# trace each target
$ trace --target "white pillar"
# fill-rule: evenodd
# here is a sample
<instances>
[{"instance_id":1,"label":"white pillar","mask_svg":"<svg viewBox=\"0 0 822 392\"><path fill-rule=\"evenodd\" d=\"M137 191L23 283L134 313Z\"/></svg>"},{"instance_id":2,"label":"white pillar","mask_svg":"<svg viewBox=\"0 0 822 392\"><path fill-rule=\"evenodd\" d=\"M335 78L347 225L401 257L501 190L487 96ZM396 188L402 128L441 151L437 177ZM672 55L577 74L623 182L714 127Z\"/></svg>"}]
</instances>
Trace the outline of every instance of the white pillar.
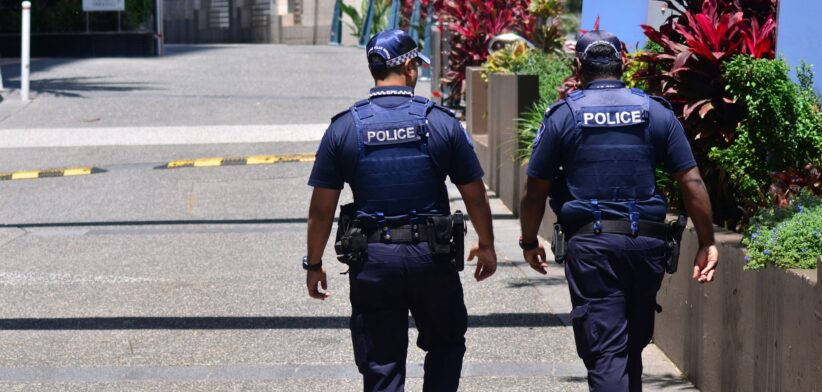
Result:
<instances>
[{"instance_id":1,"label":"white pillar","mask_svg":"<svg viewBox=\"0 0 822 392\"><path fill-rule=\"evenodd\" d=\"M21 60L21 98L24 102L29 100L29 83L30 61L30 16L31 2L25 0L22 4L22 37Z\"/></svg>"}]
</instances>

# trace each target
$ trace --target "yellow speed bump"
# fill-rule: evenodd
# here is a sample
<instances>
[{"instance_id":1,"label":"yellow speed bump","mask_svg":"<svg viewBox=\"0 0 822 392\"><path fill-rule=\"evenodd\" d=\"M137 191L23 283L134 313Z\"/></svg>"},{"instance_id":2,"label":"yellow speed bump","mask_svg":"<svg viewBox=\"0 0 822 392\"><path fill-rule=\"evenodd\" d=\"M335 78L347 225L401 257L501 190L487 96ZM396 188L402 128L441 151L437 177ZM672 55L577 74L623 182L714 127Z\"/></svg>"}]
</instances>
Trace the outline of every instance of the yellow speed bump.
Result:
<instances>
[{"instance_id":1,"label":"yellow speed bump","mask_svg":"<svg viewBox=\"0 0 822 392\"><path fill-rule=\"evenodd\" d=\"M105 170L92 167L82 167L78 168L55 169L45 170L22 171L7 173L0 173L0 181L7 180L15 180L32 179L57 177L78 176L88 175L92 174L105 172Z\"/></svg>"},{"instance_id":2,"label":"yellow speed bump","mask_svg":"<svg viewBox=\"0 0 822 392\"><path fill-rule=\"evenodd\" d=\"M226 166L249 165L260 165L281 163L290 162L312 162L316 159L314 153L306 153L302 154L272 155L226 158L211 158L171 161L156 168L159 169L167 169L189 167L207 167Z\"/></svg>"}]
</instances>

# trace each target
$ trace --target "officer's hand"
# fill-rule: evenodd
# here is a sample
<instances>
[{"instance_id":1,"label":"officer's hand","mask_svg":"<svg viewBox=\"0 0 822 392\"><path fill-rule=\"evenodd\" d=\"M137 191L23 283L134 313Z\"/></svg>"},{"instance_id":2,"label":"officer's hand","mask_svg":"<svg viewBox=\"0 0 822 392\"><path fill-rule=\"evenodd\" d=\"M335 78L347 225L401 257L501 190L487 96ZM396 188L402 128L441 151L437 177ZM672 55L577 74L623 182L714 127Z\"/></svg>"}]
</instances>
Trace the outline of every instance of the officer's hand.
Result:
<instances>
[{"instance_id":1,"label":"officer's hand","mask_svg":"<svg viewBox=\"0 0 822 392\"><path fill-rule=\"evenodd\" d=\"M307 280L306 280L309 296L316 299L324 300L330 297L332 293L327 291L327 282L325 269L324 267L319 271L307 271ZM318 285L322 288L322 291L319 290Z\"/></svg>"},{"instance_id":2,"label":"officer's hand","mask_svg":"<svg viewBox=\"0 0 822 392\"><path fill-rule=\"evenodd\" d=\"M477 281L481 281L489 277L495 273L497 265L497 259L495 250L493 246L481 246L478 242L471 249L468 256L467 261L472 261L476 255L477 259L477 265L475 271L474 276Z\"/></svg>"},{"instance_id":3,"label":"officer's hand","mask_svg":"<svg viewBox=\"0 0 822 392\"><path fill-rule=\"evenodd\" d=\"M719 254L715 245L711 245L709 246L701 247L696 256L694 262L694 271L692 277L700 283L708 283L713 281L715 271L718 263Z\"/></svg>"},{"instance_id":4,"label":"officer's hand","mask_svg":"<svg viewBox=\"0 0 822 392\"><path fill-rule=\"evenodd\" d=\"M542 243L538 243L538 247L530 250L523 250L523 256L526 262L536 271L544 275L547 274L547 270L548 266L546 259L546 254L545 249Z\"/></svg>"}]
</instances>

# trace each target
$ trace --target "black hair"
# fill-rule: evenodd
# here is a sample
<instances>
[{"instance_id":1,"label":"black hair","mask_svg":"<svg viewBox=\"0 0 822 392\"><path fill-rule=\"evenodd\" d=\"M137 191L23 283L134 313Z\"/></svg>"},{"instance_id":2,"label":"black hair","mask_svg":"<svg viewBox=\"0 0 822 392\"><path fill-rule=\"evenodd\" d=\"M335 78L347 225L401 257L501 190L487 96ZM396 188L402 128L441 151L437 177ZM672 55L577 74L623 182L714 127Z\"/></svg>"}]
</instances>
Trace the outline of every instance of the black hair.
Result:
<instances>
[{"instance_id":1,"label":"black hair","mask_svg":"<svg viewBox=\"0 0 822 392\"><path fill-rule=\"evenodd\" d=\"M623 65L622 60L613 59L614 52L612 47L604 45L598 45L589 49L587 53L587 57L596 57L601 58L606 57L611 59L606 63L596 63L588 61L582 61L581 70L583 78L588 82L598 79L612 78L621 79L623 72Z\"/></svg>"},{"instance_id":2,"label":"black hair","mask_svg":"<svg viewBox=\"0 0 822 392\"><path fill-rule=\"evenodd\" d=\"M380 64L376 66L369 66L369 69L373 78L376 80L384 80L392 74L398 74L400 75L404 73L403 64L396 66L388 68L384 65L384 61L382 57L376 54L372 54L368 59L370 64Z\"/></svg>"}]
</instances>

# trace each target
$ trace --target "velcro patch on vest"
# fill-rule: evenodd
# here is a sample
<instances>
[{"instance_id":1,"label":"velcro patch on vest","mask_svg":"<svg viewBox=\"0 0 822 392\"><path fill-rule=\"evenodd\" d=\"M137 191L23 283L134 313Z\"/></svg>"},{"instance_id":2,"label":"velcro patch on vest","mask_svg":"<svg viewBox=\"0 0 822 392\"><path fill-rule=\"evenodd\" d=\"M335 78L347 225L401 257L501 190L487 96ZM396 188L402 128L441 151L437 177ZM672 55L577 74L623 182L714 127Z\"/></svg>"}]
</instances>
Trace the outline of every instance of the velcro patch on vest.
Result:
<instances>
[{"instance_id":1,"label":"velcro patch on vest","mask_svg":"<svg viewBox=\"0 0 822 392\"><path fill-rule=\"evenodd\" d=\"M644 124L647 120L647 115L641 106L608 106L606 107L591 107L583 108L581 112L581 123L583 127L620 127Z\"/></svg>"},{"instance_id":2,"label":"velcro patch on vest","mask_svg":"<svg viewBox=\"0 0 822 392\"><path fill-rule=\"evenodd\" d=\"M368 146L376 146L400 144L415 142L421 140L421 135L422 131L420 126L410 126L404 125L402 126L392 126L372 127L364 130L362 134L364 144Z\"/></svg>"}]
</instances>

